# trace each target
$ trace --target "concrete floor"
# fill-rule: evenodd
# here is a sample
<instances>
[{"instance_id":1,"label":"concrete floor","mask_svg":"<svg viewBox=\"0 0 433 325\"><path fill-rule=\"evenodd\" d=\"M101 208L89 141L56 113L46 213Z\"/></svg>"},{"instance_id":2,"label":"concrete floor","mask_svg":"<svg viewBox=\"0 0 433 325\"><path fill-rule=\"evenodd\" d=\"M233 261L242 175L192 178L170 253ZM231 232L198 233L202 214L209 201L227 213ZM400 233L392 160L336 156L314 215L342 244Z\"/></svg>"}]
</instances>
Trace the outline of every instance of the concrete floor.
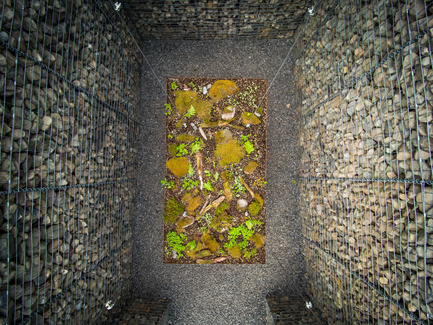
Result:
<instances>
[{"instance_id":1,"label":"concrete floor","mask_svg":"<svg viewBox=\"0 0 433 325\"><path fill-rule=\"evenodd\" d=\"M141 297L170 298L170 324L262 324L266 321L265 298L267 294L296 294L303 285L303 264L301 244L298 238L289 234L300 233L300 225L298 213L298 189L291 181L296 176L299 159L297 143L298 136L295 110L293 77L290 60L286 60L291 44L288 40L227 40L223 41L152 41L144 44L143 50L148 63L144 62L142 78L141 120L143 124L139 141L139 173L136 218L134 222L134 295ZM177 77L266 78L270 87L268 95L268 153L267 170L268 176L267 229L266 250L268 262L264 265L163 265L162 260L162 237L163 189L160 184L165 175L164 147L165 125L164 104L166 100L165 87L166 77ZM286 107L290 102L291 108Z\"/></svg>"}]
</instances>

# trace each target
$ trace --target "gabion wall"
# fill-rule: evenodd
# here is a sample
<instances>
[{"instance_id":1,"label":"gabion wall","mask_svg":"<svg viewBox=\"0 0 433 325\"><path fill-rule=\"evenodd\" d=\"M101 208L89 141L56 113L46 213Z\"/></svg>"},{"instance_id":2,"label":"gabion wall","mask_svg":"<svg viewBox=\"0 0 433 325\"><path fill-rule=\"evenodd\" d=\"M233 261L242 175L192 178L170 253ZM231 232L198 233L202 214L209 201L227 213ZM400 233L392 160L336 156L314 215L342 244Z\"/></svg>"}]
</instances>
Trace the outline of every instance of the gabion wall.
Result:
<instances>
[{"instance_id":1,"label":"gabion wall","mask_svg":"<svg viewBox=\"0 0 433 325\"><path fill-rule=\"evenodd\" d=\"M433 78L432 61L433 13L432 2L419 0L343 1L322 1L300 31L296 51L296 72L302 103L300 111L302 162L299 181L301 217L303 221L302 235L310 296L331 324L401 324L406 323L427 324L433 321L433 243L432 130Z\"/></svg>"},{"instance_id":2,"label":"gabion wall","mask_svg":"<svg viewBox=\"0 0 433 325\"><path fill-rule=\"evenodd\" d=\"M303 21L304 15L312 5L313 0L186 0L152 0L148 1L124 0L122 5L134 21L138 31L144 39L188 39L199 40L203 39L246 38L287 38L292 36L298 27Z\"/></svg>"},{"instance_id":3,"label":"gabion wall","mask_svg":"<svg viewBox=\"0 0 433 325\"><path fill-rule=\"evenodd\" d=\"M131 235L130 222L135 189L134 158L134 141L139 131L139 125L135 119L139 92L135 87L138 76L139 57L123 21L114 10L111 1L57 0L3 0L0 4L0 94L1 142L0 201L2 212L0 223L0 324L44 324L102 323L108 308L115 306L123 291L130 292Z\"/></svg>"}]
</instances>

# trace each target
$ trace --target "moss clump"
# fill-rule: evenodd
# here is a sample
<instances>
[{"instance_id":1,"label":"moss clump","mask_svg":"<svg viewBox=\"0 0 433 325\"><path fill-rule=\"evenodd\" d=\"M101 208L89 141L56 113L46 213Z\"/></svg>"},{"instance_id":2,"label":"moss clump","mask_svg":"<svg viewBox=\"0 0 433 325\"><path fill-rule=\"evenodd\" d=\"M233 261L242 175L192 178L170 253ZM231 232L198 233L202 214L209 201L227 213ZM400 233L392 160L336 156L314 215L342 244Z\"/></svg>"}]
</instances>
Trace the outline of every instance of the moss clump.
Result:
<instances>
[{"instance_id":1,"label":"moss clump","mask_svg":"<svg viewBox=\"0 0 433 325\"><path fill-rule=\"evenodd\" d=\"M232 133L228 130L222 130L220 131L216 131L215 134L215 143L218 144L222 144L226 143L233 138Z\"/></svg>"},{"instance_id":2,"label":"moss clump","mask_svg":"<svg viewBox=\"0 0 433 325\"><path fill-rule=\"evenodd\" d=\"M239 89L236 84L236 83L230 80L217 80L212 86L209 91L209 95L214 101L218 101L237 92Z\"/></svg>"},{"instance_id":3,"label":"moss clump","mask_svg":"<svg viewBox=\"0 0 433 325\"><path fill-rule=\"evenodd\" d=\"M220 246L219 244L213 236L207 233L203 235L201 239L204 245L213 253L215 253L219 251Z\"/></svg>"},{"instance_id":4,"label":"moss clump","mask_svg":"<svg viewBox=\"0 0 433 325\"><path fill-rule=\"evenodd\" d=\"M195 136L191 134L183 133L176 137L176 140L179 142L193 142L195 140Z\"/></svg>"},{"instance_id":5,"label":"moss clump","mask_svg":"<svg viewBox=\"0 0 433 325\"><path fill-rule=\"evenodd\" d=\"M175 97L176 97L175 101L175 105L179 113L182 115L186 114L188 110L192 106L194 106L195 102L198 100L197 93L193 91L175 91Z\"/></svg>"},{"instance_id":6,"label":"moss clump","mask_svg":"<svg viewBox=\"0 0 433 325\"><path fill-rule=\"evenodd\" d=\"M183 227L184 228L190 225L194 222L194 218L193 218L189 216L182 216L176 223L176 229L177 233L185 232L184 231Z\"/></svg>"},{"instance_id":7,"label":"moss clump","mask_svg":"<svg viewBox=\"0 0 433 325\"><path fill-rule=\"evenodd\" d=\"M164 208L164 210L163 221L171 224L175 223L179 215L183 213L184 211L184 206L173 198L172 198L167 201L167 202Z\"/></svg>"},{"instance_id":8,"label":"moss clump","mask_svg":"<svg viewBox=\"0 0 433 325\"><path fill-rule=\"evenodd\" d=\"M256 161L253 160L249 162L245 168L244 171L247 174L252 174L254 172L258 165Z\"/></svg>"},{"instance_id":9,"label":"moss clump","mask_svg":"<svg viewBox=\"0 0 433 325\"><path fill-rule=\"evenodd\" d=\"M208 121L211 116L211 112L212 104L211 102L202 100L198 98L198 94L193 91L176 91L175 94L176 97L175 104L178 111L181 115L185 115L192 106L195 111L197 116L201 118L204 121Z\"/></svg>"},{"instance_id":10,"label":"moss clump","mask_svg":"<svg viewBox=\"0 0 433 325\"><path fill-rule=\"evenodd\" d=\"M219 144L216 146L215 155L220 158L219 163L221 167L227 166L232 163L238 163L245 155L245 149L239 145L238 140L233 139L224 144Z\"/></svg>"},{"instance_id":11,"label":"moss clump","mask_svg":"<svg viewBox=\"0 0 433 325\"><path fill-rule=\"evenodd\" d=\"M254 242L257 248L258 248L262 247L265 241L265 237L257 233L255 233L248 239L253 242Z\"/></svg>"},{"instance_id":12,"label":"moss clump","mask_svg":"<svg viewBox=\"0 0 433 325\"><path fill-rule=\"evenodd\" d=\"M197 208L201 205L203 201L200 195L196 197L192 198L189 202L187 209L188 214L190 214L192 215Z\"/></svg>"},{"instance_id":13,"label":"moss clump","mask_svg":"<svg viewBox=\"0 0 433 325\"><path fill-rule=\"evenodd\" d=\"M209 226L217 231L220 232L225 228L227 229L231 226L233 217L224 212L221 216L213 218Z\"/></svg>"},{"instance_id":14,"label":"moss clump","mask_svg":"<svg viewBox=\"0 0 433 325\"><path fill-rule=\"evenodd\" d=\"M259 212L261 208L261 206L259 202L258 201L254 201L248 206L248 210L251 215L252 216L256 216Z\"/></svg>"},{"instance_id":15,"label":"moss clump","mask_svg":"<svg viewBox=\"0 0 433 325\"><path fill-rule=\"evenodd\" d=\"M174 143L170 145L168 149L169 153L173 156L176 156L177 151L176 148L176 144Z\"/></svg>"},{"instance_id":16,"label":"moss clump","mask_svg":"<svg viewBox=\"0 0 433 325\"><path fill-rule=\"evenodd\" d=\"M216 217L220 217L222 214L229 206L227 203L223 202L216 208L215 213L215 215Z\"/></svg>"},{"instance_id":17,"label":"moss clump","mask_svg":"<svg viewBox=\"0 0 433 325\"><path fill-rule=\"evenodd\" d=\"M234 245L233 247L229 248L227 248L228 253L233 257L237 259L239 259L241 256L241 250L239 246L240 245Z\"/></svg>"},{"instance_id":18,"label":"moss clump","mask_svg":"<svg viewBox=\"0 0 433 325\"><path fill-rule=\"evenodd\" d=\"M248 124L253 125L260 124L260 120L255 114L248 112L243 112L241 116L241 118L243 125L247 125Z\"/></svg>"},{"instance_id":19,"label":"moss clump","mask_svg":"<svg viewBox=\"0 0 433 325\"><path fill-rule=\"evenodd\" d=\"M179 157L181 158L173 158L169 159L166 163L167 168L169 168L172 173L176 176L182 177L188 173L188 169L190 165L188 159L184 157Z\"/></svg>"}]
</instances>

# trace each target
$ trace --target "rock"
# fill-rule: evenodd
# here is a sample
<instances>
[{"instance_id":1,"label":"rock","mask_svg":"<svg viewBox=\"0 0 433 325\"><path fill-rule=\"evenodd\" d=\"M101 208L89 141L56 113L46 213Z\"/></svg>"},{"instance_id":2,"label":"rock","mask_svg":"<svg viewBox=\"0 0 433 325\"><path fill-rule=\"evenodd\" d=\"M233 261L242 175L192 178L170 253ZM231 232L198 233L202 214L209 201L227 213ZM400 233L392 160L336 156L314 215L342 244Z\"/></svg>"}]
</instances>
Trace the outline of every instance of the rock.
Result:
<instances>
[{"instance_id":1,"label":"rock","mask_svg":"<svg viewBox=\"0 0 433 325\"><path fill-rule=\"evenodd\" d=\"M247 201L244 199L239 199L237 202L237 209L243 210L241 209L246 209L246 208L248 205L248 201Z\"/></svg>"},{"instance_id":2,"label":"rock","mask_svg":"<svg viewBox=\"0 0 433 325\"><path fill-rule=\"evenodd\" d=\"M221 116L222 120L230 120L234 118L236 110L235 107L231 106L226 106L223 111Z\"/></svg>"}]
</instances>

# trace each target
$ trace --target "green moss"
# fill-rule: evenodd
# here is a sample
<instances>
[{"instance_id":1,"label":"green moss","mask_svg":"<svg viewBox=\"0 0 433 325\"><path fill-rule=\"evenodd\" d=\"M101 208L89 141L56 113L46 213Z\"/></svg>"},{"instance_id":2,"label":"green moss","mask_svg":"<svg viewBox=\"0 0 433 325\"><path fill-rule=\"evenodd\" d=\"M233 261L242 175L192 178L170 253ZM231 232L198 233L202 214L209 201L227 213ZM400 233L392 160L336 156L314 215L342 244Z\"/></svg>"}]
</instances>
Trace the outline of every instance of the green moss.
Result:
<instances>
[{"instance_id":1,"label":"green moss","mask_svg":"<svg viewBox=\"0 0 433 325\"><path fill-rule=\"evenodd\" d=\"M209 91L209 95L213 100L218 101L236 93L239 89L236 84L236 83L230 80L217 80L212 86Z\"/></svg>"},{"instance_id":2,"label":"green moss","mask_svg":"<svg viewBox=\"0 0 433 325\"><path fill-rule=\"evenodd\" d=\"M176 148L176 144L174 143L170 145L168 149L169 153L173 156L176 156L177 151Z\"/></svg>"},{"instance_id":3,"label":"green moss","mask_svg":"<svg viewBox=\"0 0 433 325\"><path fill-rule=\"evenodd\" d=\"M265 241L265 237L257 233L255 233L248 239L253 242L256 246L258 248L262 247Z\"/></svg>"},{"instance_id":4,"label":"green moss","mask_svg":"<svg viewBox=\"0 0 433 325\"><path fill-rule=\"evenodd\" d=\"M195 136L191 134L183 133L176 137L176 140L179 142L193 142L195 140Z\"/></svg>"},{"instance_id":5,"label":"green moss","mask_svg":"<svg viewBox=\"0 0 433 325\"><path fill-rule=\"evenodd\" d=\"M197 196L197 197L192 198L189 202L187 209L188 214L192 215L197 208L203 203L203 200L201 196Z\"/></svg>"},{"instance_id":6,"label":"green moss","mask_svg":"<svg viewBox=\"0 0 433 325\"><path fill-rule=\"evenodd\" d=\"M239 246L240 245L234 245L233 247L227 248L228 253L233 257L233 258L238 259L241 257L241 250Z\"/></svg>"},{"instance_id":7,"label":"green moss","mask_svg":"<svg viewBox=\"0 0 433 325\"><path fill-rule=\"evenodd\" d=\"M256 216L259 212L261 208L261 206L259 202L258 201L254 201L248 206L248 210L251 215L252 216Z\"/></svg>"},{"instance_id":8,"label":"green moss","mask_svg":"<svg viewBox=\"0 0 433 325\"><path fill-rule=\"evenodd\" d=\"M232 223L233 217L224 212L221 216L213 218L209 226L219 232L220 232L224 229L222 228L229 228Z\"/></svg>"},{"instance_id":9,"label":"green moss","mask_svg":"<svg viewBox=\"0 0 433 325\"><path fill-rule=\"evenodd\" d=\"M241 116L242 123L245 125L249 124L251 125L255 125L260 123L260 119L254 114L249 112L243 112Z\"/></svg>"},{"instance_id":10,"label":"green moss","mask_svg":"<svg viewBox=\"0 0 433 325\"><path fill-rule=\"evenodd\" d=\"M244 171L247 174L252 174L255 170L257 168L258 164L256 161L253 160L249 162L245 168Z\"/></svg>"},{"instance_id":11,"label":"green moss","mask_svg":"<svg viewBox=\"0 0 433 325\"><path fill-rule=\"evenodd\" d=\"M168 223L173 224L175 223L179 215L183 213L184 211L184 206L173 198L172 198L167 201L167 202L164 208L164 210L163 221Z\"/></svg>"},{"instance_id":12,"label":"green moss","mask_svg":"<svg viewBox=\"0 0 433 325\"><path fill-rule=\"evenodd\" d=\"M176 98L175 103L177 109L181 115L185 115L191 108L191 106L194 107L195 113L200 118L204 121L208 121L211 116L211 112L212 104L211 102L202 100L198 98L198 94L193 91L176 91L175 94Z\"/></svg>"},{"instance_id":13,"label":"green moss","mask_svg":"<svg viewBox=\"0 0 433 325\"><path fill-rule=\"evenodd\" d=\"M166 163L167 168L176 176L182 177L188 173L189 163L188 159L184 157L179 157L181 158L173 158L169 159Z\"/></svg>"},{"instance_id":14,"label":"green moss","mask_svg":"<svg viewBox=\"0 0 433 325\"><path fill-rule=\"evenodd\" d=\"M245 155L245 149L239 145L238 140L233 139L224 144L217 144L215 152L215 156L220 157L219 163L221 167L223 167L233 163L238 163Z\"/></svg>"},{"instance_id":15,"label":"green moss","mask_svg":"<svg viewBox=\"0 0 433 325\"><path fill-rule=\"evenodd\" d=\"M220 217L222 214L229 206L226 202L222 202L216 209L215 211L215 215L216 217Z\"/></svg>"},{"instance_id":16,"label":"green moss","mask_svg":"<svg viewBox=\"0 0 433 325\"><path fill-rule=\"evenodd\" d=\"M222 144L226 143L230 140L232 139L232 133L228 130L222 130L220 131L216 131L215 134L215 143L218 144Z\"/></svg>"},{"instance_id":17,"label":"green moss","mask_svg":"<svg viewBox=\"0 0 433 325\"><path fill-rule=\"evenodd\" d=\"M207 233L203 235L201 239L204 245L213 253L214 253L218 252L220 247L219 244L213 236Z\"/></svg>"}]
</instances>

